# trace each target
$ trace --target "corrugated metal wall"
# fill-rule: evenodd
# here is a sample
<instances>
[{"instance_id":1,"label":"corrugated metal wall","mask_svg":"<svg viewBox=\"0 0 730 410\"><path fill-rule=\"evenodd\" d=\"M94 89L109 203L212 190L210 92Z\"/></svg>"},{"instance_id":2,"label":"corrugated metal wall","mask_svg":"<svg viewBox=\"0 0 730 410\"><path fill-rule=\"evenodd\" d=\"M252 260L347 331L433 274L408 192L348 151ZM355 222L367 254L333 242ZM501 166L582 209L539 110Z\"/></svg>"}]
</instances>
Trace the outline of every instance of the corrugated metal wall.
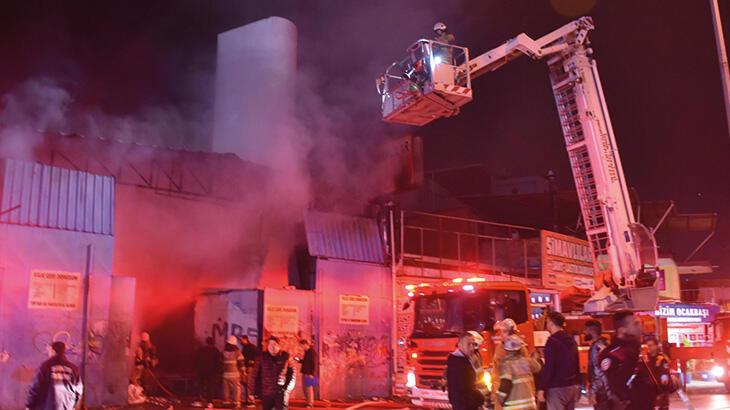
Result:
<instances>
[{"instance_id":1,"label":"corrugated metal wall","mask_svg":"<svg viewBox=\"0 0 730 410\"><path fill-rule=\"evenodd\" d=\"M111 294L116 281L111 275L113 247L114 179L81 172L14 160L2 160L0 166L0 409L21 409L37 366L48 357L50 345L54 340L66 342L68 359L80 366L85 358L85 395L87 405L92 407L125 402L129 359L127 341L130 337L132 297L125 297L134 287L134 280L127 279L122 293ZM88 307L84 303L86 261L92 256L88 282ZM115 320L110 321L113 310ZM87 329L83 328L85 317Z\"/></svg>"},{"instance_id":2,"label":"corrugated metal wall","mask_svg":"<svg viewBox=\"0 0 730 410\"><path fill-rule=\"evenodd\" d=\"M2 161L0 169L2 173L2 199L0 203L0 223L4 223L108 235L113 235L114 227L114 178L33 163L8 159Z\"/></svg>"},{"instance_id":3,"label":"corrugated metal wall","mask_svg":"<svg viewBox=\"0 0 730 410\"><path fill-rule=\"evenodd\" d=\"M305 216L305 227L309 253L313 256L383 264L385 260L384 246L381 240L377 223L372 219L348 216L337 214L317 212L308 212Z\"/></svg>"}]
</instances>

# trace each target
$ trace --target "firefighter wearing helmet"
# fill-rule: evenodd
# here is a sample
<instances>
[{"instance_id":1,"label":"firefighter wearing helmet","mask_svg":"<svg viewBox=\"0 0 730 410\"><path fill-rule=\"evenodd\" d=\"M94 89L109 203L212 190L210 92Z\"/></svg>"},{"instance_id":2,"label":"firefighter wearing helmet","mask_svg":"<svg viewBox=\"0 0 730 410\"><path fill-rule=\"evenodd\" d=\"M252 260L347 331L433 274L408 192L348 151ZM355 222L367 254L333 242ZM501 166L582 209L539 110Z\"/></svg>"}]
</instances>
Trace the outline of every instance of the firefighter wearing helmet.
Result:
<instances>
[{"instance_id":1,"label":"firefighter wearing helmet","mask_svg":"<svg viewBox=\"0 0 730 410\"><path fill-rule=\"evenodd\" d=\"M433 28L435 35L433 39L434 40L442 43L451 44L455 41L455 36L452 34L447 32L447 27L445 23L441 22L436 22Z\"/></svg>"}]
</instances>

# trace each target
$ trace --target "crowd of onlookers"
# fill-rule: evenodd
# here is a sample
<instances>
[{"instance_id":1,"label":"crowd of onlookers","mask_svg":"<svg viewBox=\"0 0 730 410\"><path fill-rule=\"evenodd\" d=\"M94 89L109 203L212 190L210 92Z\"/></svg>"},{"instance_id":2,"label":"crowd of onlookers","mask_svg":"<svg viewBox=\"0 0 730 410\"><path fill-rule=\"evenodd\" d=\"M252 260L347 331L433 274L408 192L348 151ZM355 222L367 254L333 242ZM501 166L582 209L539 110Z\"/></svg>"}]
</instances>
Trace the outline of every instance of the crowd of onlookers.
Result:
<instances>
[{"instance_id":1,"label":"crowd of onlookers","mask_svg":"<svg viewBox=\"0 0 730 410\"><path fill-rule=\"evenodd\" d=\"M514 410L535 410L545 408L549 410L573 410L581 396L582 377L580 372L578 346L573 336L564 330L565 318L560 312L547 312L546 326L550 335L541 354L537 349L530 353L513 320L506 319L497 323L495 329L501 341L495 348L492 377L485 377L479 349L484 341L480 333L472 330L459 336L457 349L448 356L446 376L449 400L454 410L476 410L483 406L488 398L492 398L495 409ZM593 342L589 350L588 377L588 397L595 410L667 410L669 404L668 395L677 389L677 383L670 377L669 360L661 351L659 343L653 338L642 339L641 322L630 311L621 311L613 315L615 333L612 341L602 335L602 324L595 320L587 321L584 329L585 339ZM641 352L642 341L646 343L647 355ZM491 387L484 381L491 380Z\"/></svg>"},{"instance_id":2,"label":"crowd of onlookers","mask_svg":"<svg viewBox=\"0 0 730 410\"><path fill-rule=\"evenodd\" d=\"M282 349L279 339L273 336L266 339L265 350L261 351L245 336L229 336L222 351L216 347L213 338L207 338L206 343L195 352L194 364L199 396L196 406L212 407L212 401L222 397L222 404L236 408L244 407L255 407L257 396L264 410L284 410L288 408L289 396L294 387L296 379L294 362L301 363L302 385L307 407L314 407L314 389L317 384L315 354L310 341L303 339L299 341L303 354L301 358L293 356ZM67 359L65 352L66 346L61 342L54 342L52 346L53 356L40 366L30 390L26 405L30 410L70 410L79 408L83 395L83 385L78 367ZM127 403L133 405L172 408L172 402L164 398L148 394L147 392L161 390L169 397L174 397L158 380L154 371L159 362L156 348L151 341L149 333L141 332L140 342L135 351L134 365L127 391Z\"/></svg>"}]
</instances>

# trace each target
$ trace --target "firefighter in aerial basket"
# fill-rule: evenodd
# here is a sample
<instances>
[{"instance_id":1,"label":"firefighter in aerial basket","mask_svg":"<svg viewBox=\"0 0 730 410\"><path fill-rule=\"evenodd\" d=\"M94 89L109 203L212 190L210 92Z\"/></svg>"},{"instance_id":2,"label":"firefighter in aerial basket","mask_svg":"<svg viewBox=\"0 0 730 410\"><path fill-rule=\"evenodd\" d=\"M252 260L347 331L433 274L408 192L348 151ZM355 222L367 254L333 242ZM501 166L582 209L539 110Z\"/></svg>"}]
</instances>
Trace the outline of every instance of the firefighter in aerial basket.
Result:
<instances>
[{"instance_id":1,"label":"firefighter in aerial basket","mask_svg":"<svg viewBox=\"0 0 730 410\"><path fill-rule=\"evenodd\" d=\"M447 44L451 44L455 42L455 36L447 31L447 27L445 23L441 22L436 22L433 28L435 34L434 39L436 41Z\"/></svg>"}]
</instances>

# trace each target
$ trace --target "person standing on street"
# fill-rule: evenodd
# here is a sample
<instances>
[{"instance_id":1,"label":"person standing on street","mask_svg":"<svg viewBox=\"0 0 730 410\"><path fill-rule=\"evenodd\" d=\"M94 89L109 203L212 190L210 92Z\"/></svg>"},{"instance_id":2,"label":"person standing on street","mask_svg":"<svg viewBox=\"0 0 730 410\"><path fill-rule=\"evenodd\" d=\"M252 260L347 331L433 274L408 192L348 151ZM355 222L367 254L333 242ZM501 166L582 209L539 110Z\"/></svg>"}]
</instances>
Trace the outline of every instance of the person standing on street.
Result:
<instances>
[{"instance_id":1,"label":"person standing on street","mask_svg":"<svg viewBox=\"0 0 730 410\"><path fill-rule=\"evenodd\" d=\"M603 374L598 361L600 352L608 345L607 339L601 337L602 331L602 324L598 320L590 319L585 324L584 335L585 341L592 341L588 356L588 364L589 400L594 406L594 410L602 410L602 404L606 401L605 385L601 382L600 377Z\"/></svg>"},{"instance_id":2,"label":"person standing on street","mask_svg":"<svg viewBox=\"0 0 730 410\"><path fill-rule=\"evenodd\" d=\"M501 362L499 370L499 388L496 395L499 403L503 410L536 410L537 408L534 375L540 371L541 367L540 363L535 359L524 355L521 351L525 346L525 342L517 335L511 335L504 340L502 344L506 353Z\"/></svg>"},{"instance_id":3,"label":"person standing on street","mask_svg":"<svg viewBox=\"0 0 730 410\"><path fill-rule=\"evenodd\" d=\"M255 391L256 383L260 374L262 410L288 410L289 396L295 385L295 375L290 354L282 350L279 341L277 337L272 336L267 339L267 350L261 354L253 368L249 380L249 391Z\"/></svg>"},{"instance_id":4,"label":"person standing on street","mask_svg":"<svg viewBox=\"0 0 730 410\"><path fill-rule=\"evenodd\" d=\"M599 354L599 361L608 392L608 410L651 410L654 405L656 388L651 381L647 367L641 363L640 358L642 329L639 321L631 311L621 311L613 314L613 320L616 336L610 345Z\"/></svg>"},{"instance_id":5,"label":"person standing on street","mask_svg":"<svg viewBox=\"0 0 730 410\"><path fill-rule=\"evenodd\" d=\"M493 328L496 335L499 339L499 343L495 345L495 350L493 358L493 365L491 374L492 386L491 394L496 394L499 388L500 378L499 371L502 360L507 356L507 352L504 346L506 340L507 340L514 335L519 337L519 332L516 323L510 318L504 318L506 319L496 322ZM527 346L523 345L520 350L520 354L524 357L528 356ZM501 404L497 401L495 404L495 410L501 410Z\"/></svg>"},{"instance_id":6,"label":"person standing on street","mask_svg":"<svg viewBox=\"0 0 730 410\"><path fill-rule=\"evenodd\" d=\"M485 396L477 387L477 369L474 368L473 361L469 358L478 354L479 344L472 333L467 332L460 335L458 340L457 349L448 356L447 365L448 398L453 410L475 410L480 408L485 402Z\"/></svg>"},{"instance_id":7,"label":"person standing on street","mask_svg":"<svg viewBox=\"0 0 730 410\"><path fill-rule=\"evenodd\" d=\"M670 362L668 357L661 351L661 347L656 338L652 337L645 341L648 352L647 364L653 377L651 381L657 384L657 394L655 406L659 410L669 410L669 396L671 383L670 370Z\"/></svg>"},{"instance_id":8,"label":"person standing on street","mask_svg":"<svg viewBox=\"0 0 730 410\"><path fill-rule=\"evenodd\" d=\"M546 326L551 335L548 339L544 348L545 364L539 379L540 390L538 394L538 400L547 403L548 410L574 410L580 393L579 388L580 380L579 359L577 343L564 329L565 319L561 313L550 310L547 314Z\"/></svg>"},{"instance_id":9,"label":"person standing on street","mask_svg":"<svg viewBox=\"0 0 730 410\"><path fill-rule=\"evenodd\" d=\"M304 357L300 359L301 367L301 371L303 378L303 390L305 397L307 408L312 408L314 403L314 389L317 385L315 356L315 352L309 340L303 339L299 342L304 352Z\"/></svg>"},{"instance_id":10,"label":"person standing on street","mask_svg":"<svg viewBox=\"0 0 730 410\"><path fill-rule=\"evenodd\" d=\"M240 338L245 365L241 375L241 383L244 395L245 403L245 407L255 407L254 391L249 391L249 378L252 368L255 364L260 353L258 348L252 343L247 335L242 335Z\"/></svg>"},{"instance_id":11,"label":"person standing on street","mask_svg":"<svg viewBox=\"0 0 730 410\"><path fill-rule=\"evenodd\" d=\"M218 391L218 382L222 368L223 357L221 352L215 347L215 343L213 337L208 337L205 342L205 346L200 347L195 354L194 364L199 387L200 398L209 402L214 398Z\"/></svg>"},{"instance_id":12,"label":"person standing on street","mask_svg":"<svg viewBox=\"0 0 730 410\"><path fill-rule=\"evenodd\" d=\"M28 395L25 408L32 410L74 410L79 404L83 391L83 386L80 376L78 367L67 359L65 354L66 348L64 342L56 341L51 344L54 355L49 359L42 363L36 374Z\"/></svg>"},{"instance_id":13,"label":"person standing on street","mask_svg":"<svg viewBox=\"0 0 730 410\"><path fill-rule=\"evenodd\" d=\"M234 407L239 408L241 399L241 372L244 366L244 358L242 353L238 346L238 338L232 335L227 338L223 353L223 397L225 402L229 403L233 403Z\"/></svg>"}]
</instances>

